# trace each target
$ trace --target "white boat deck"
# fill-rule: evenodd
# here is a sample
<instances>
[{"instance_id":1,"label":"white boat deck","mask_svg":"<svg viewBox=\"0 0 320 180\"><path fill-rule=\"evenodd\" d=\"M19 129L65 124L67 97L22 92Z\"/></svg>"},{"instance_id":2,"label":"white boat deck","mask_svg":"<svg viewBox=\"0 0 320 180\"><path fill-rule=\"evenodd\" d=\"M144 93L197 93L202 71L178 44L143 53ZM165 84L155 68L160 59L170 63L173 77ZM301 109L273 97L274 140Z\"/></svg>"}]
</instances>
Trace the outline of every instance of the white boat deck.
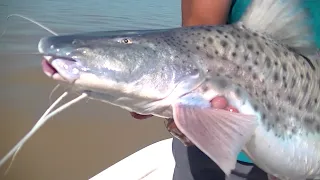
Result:
<instances>
[{"instance_id":1,"label":"white boat deck","mask_svg":"<svg viewBox=\"0 0 320 180\"><path fill-rule=\"evenodd\" d=\"M172 180L173 172L174 172L175 162L172 153L172 138L163 140L150 145L142 149L127 157L106 169L101 172L90 179L91 180Z\"/></svg>"}]
</instances>

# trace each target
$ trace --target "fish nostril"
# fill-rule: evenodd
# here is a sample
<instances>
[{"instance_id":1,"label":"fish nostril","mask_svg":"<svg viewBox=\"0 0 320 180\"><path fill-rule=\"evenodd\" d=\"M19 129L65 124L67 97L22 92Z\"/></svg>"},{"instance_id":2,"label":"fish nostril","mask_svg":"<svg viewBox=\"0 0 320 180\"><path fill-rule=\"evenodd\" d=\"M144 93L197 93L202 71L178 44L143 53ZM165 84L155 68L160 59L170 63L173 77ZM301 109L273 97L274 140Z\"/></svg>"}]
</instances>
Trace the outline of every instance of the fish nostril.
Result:
<instances>
[{"instance_id":1,"label":"fish nostril","mask_svg":"<svg viewBox=\"0 0 320 180\"><path fill-rule=\"evenodd\" d=\"M84 42L78 39L74 39L71 44L74 45L84 45Z\"/></svg>"},{"instance_id":2,"label":"fish nostril","mask_svg":"<svg viewBox=\"0 0 320 180\"><path fill-rule=\"evenodd\" d=\"M77 40L73 40L72 42L72 46L73 45L79 44L79 41Z\"/></svg>"},{"instance_id":3,"label":"fish nostril","mask_svg":"<svg viewBox=\"0 0 320 180\"><path fill-rule=\"evenodd\" d=\"M80 47L82 48L77 48L76 51L77 52L81 54L85 54L91 51L90 50L90 49L86 47Z\"/></svg>"}]
</instances>

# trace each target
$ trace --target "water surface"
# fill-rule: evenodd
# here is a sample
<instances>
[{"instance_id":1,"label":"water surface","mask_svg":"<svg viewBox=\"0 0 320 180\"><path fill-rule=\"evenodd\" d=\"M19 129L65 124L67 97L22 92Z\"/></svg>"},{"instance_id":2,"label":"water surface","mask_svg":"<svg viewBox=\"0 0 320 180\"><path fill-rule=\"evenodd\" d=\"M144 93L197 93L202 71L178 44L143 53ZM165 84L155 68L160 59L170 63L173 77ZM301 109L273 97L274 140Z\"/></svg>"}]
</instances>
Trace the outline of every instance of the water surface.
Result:
<instances>
[{"instance_id":1,"label":"water surface","mask_svg":"<svg viewBox=\"0 0 320 180\"><path fill-rule=\"evenodd\" d=\"M0 169L0 179L8 180L29 179L35 180L78 179L88 179L128 155L156 141L169 137L162 120L158 118L142 121L133 120L126 111L97 101L84 101L71 107L48 122L36 134L20 151L8 175L4 177L2 176L8 164ZM37 43L41 37L50 35L49 33L31 23L14 16L8 23L7 33L0 40L0 111L1 115L0 122L0 158L26 134L49 105L49 95L52 89L57 84L42 73L40 64L42 56L29 54L37 52ZM141 0L94 0L90 1L78 0L31 0L27 1L15 0L5 0L0 2L0 30L4 30L6 15L13 13L19 13L32 18L44 24L59 34L64 34L93 31L112 30L152 29L176 27L180 26L180 1L165 0L161 1ZM54 94L56 99L63 89Z\"/></svg>"}]
</instances>

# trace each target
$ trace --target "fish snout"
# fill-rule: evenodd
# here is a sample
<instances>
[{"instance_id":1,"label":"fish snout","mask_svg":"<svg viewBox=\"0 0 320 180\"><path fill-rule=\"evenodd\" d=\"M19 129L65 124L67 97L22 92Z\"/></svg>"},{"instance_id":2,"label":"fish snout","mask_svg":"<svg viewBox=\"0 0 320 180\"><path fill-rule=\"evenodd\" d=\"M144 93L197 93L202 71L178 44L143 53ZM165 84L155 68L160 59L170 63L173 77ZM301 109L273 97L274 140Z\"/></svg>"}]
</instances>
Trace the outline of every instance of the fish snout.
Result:
<instances>
[{"instance_id":1,"label":"fish snout","mask_svg":"<svg viewBox=\"0 0 320 180\"><path fill-rule=\"evenodd\" d=\"M79 78L81 72L84 68L81 63L77 60L77 56L75 55L74 50L73 42L75 42L75 38L71 36L53 36L51 37L47 37L41 38L38 44L38 48L39 52L43 54L44 56L42 63L42 68L44 72L47 76L51 77L56 80L61 80L71 82L73 82Z\"/></svg>"},{"instance_id":2,"label":"fish snout","mask_svg":"<svg viewBox=\"0 0 320 180\"><path fill-rule=\"evenodd\" d=\"M76 39L75 37L71 36L52 36L50 37L45 37L41 38L38 44L38 51L43 54L46 55L55 56L68 57L72 58L70 56L71 53L81 41L77 40Z\"/></svg>"}]
</instances>

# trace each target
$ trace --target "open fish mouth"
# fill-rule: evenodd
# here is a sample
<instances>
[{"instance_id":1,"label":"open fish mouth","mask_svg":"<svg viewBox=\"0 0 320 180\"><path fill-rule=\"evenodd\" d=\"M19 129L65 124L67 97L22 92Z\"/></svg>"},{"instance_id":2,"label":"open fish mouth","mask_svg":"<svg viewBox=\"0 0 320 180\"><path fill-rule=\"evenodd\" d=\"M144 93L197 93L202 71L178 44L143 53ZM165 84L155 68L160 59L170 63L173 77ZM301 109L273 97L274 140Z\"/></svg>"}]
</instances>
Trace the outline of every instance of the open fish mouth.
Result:
<instances>
[{"instance_id":1,"label":"open fish mouth","mask_svg":"<svg viewBox=\"0 0 320 180\"><path fill-rule=\"evenodd\" d=\"M83 68L80 64L80 63L73 59L64 57L52 56L44 56L42 62L42 69L45 74L50 77L56 80L60 81L73 82L80 78L80 72Z\"/></svg>"}]
</instances>

